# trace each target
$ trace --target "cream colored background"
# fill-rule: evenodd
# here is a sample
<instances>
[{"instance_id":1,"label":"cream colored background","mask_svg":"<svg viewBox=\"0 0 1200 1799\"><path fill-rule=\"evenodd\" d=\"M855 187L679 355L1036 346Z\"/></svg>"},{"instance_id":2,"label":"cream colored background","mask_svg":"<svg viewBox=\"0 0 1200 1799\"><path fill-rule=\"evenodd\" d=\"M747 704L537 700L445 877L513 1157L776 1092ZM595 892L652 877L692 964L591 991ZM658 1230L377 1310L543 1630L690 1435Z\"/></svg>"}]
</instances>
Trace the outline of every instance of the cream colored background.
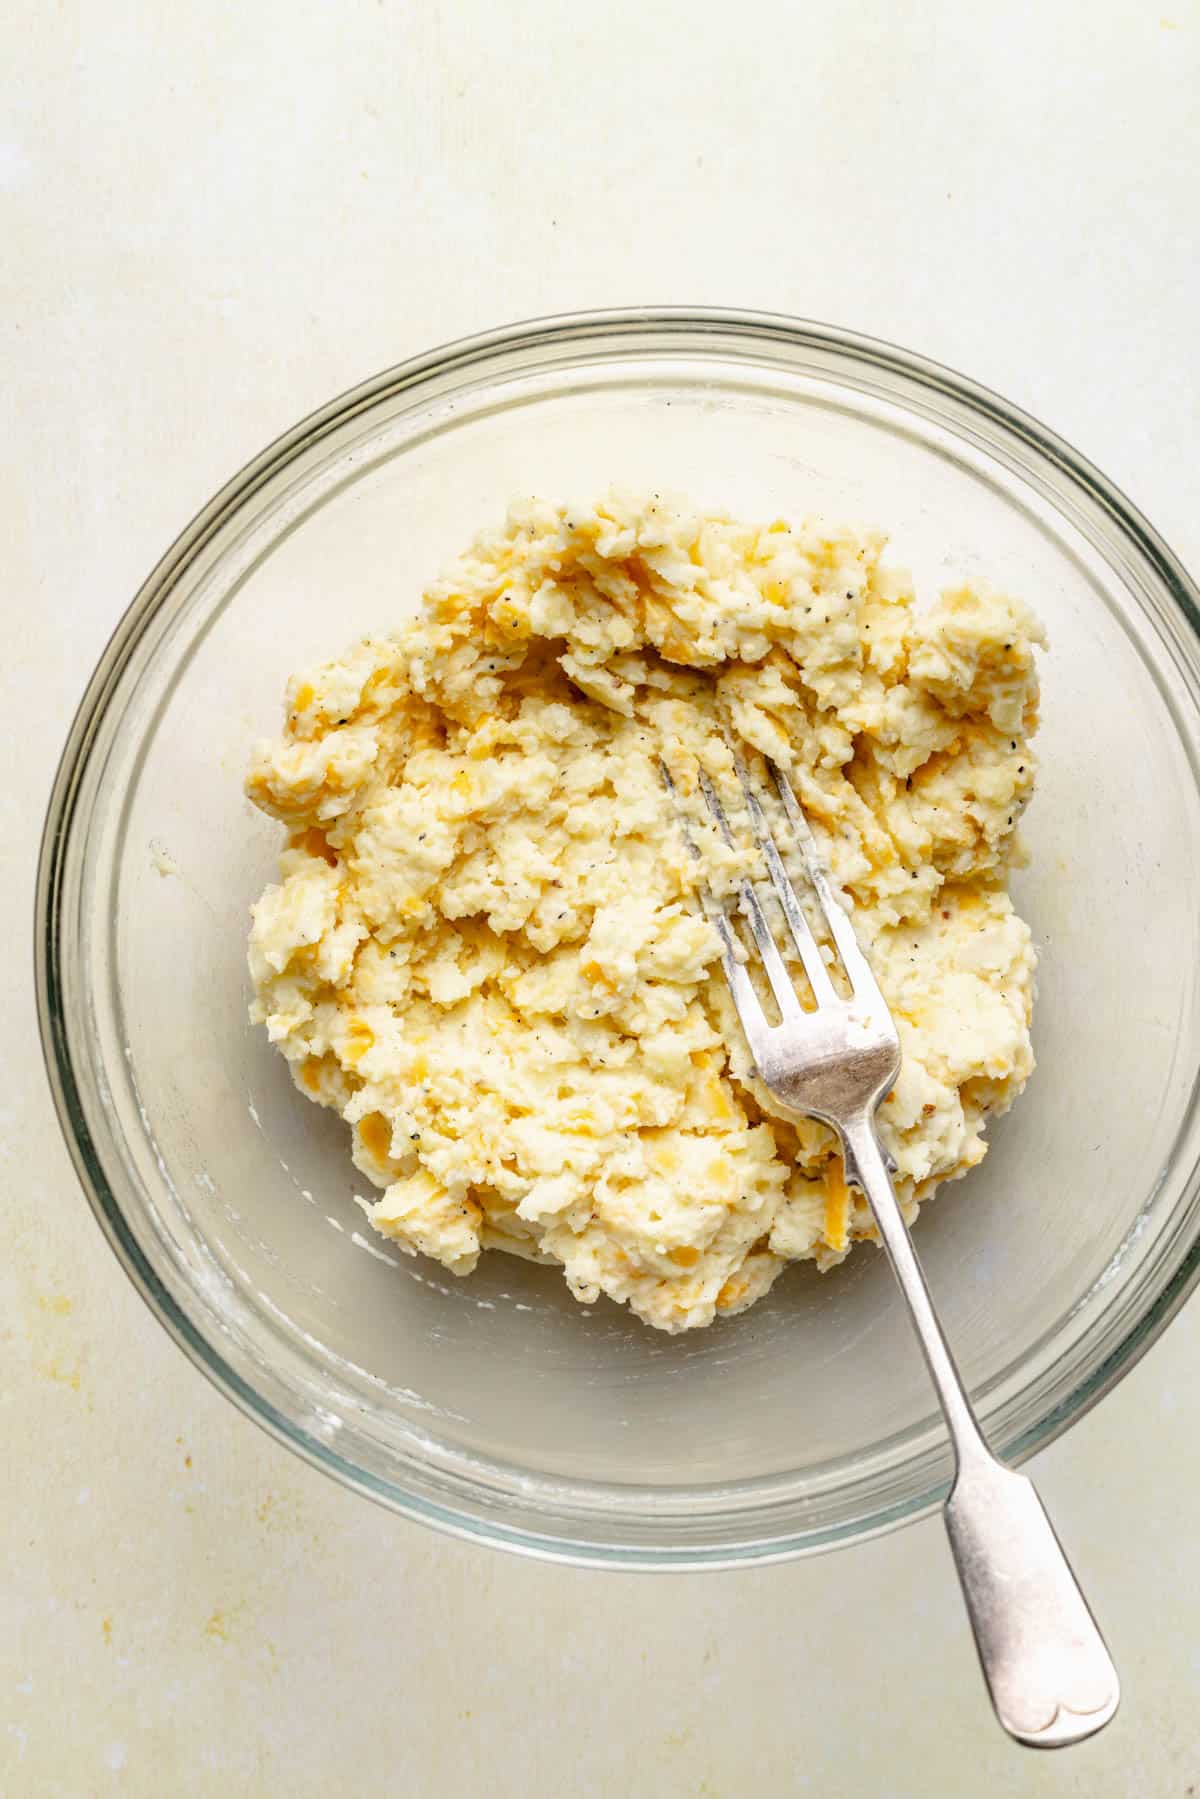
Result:
<instances>
[{"instance_id":1,"label":"cream colored background","mask_svg":"<svg viewBox=\"0 0 1200 1799\"><path fill-rule=\"evenodd\" d=\"M585 9L549 0L433 5L10 0L0 24L0 517L4 620L3 927L0 1326L3 1337L0 1791L7 1795L680 1795L1191 1794L1200 1789L1200 1552L1193 1490L1200 1474L1200 1307L1193 1304L1115 1395L1038 1462L1036 1471L1109 1634L1127 1685L1123 1711L1106 1737L1052 1760L1012 1748L991 1724L936 1522L819 1562L741 1575L654 1579L558 1571L443 1540L367 1506L293 1460L219 1399L170 1344L109 1258L61 1149L40 1070L28 969L34 847L53 761L89 667L136 585L184 521L246 457L320 401L378 368L454 335L544 311L647 301L724 303L804 313L886 336L958 366L1043 416L1128 488L1193 568L1200 567L1196 478L1200 391L1200 9L1194 0L1020 4L629 0Z\"/></svg>"}]
</instances>

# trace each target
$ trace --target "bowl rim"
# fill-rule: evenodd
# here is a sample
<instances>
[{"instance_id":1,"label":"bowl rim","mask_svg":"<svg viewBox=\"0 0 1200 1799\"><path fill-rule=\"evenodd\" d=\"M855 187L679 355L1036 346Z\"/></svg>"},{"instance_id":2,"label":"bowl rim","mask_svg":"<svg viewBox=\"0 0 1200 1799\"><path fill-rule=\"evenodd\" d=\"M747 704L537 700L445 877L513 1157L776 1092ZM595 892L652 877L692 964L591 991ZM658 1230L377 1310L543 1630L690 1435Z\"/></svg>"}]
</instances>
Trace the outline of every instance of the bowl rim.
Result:
<instances>
[{"instance_id":1,"label":"bowl rim","mask_svg":"<svg viewBox=\"0 0 1200 1799\"><path fill-rule=\"evenodd\" d=\"M297 1425L252 1386L195 1325L162 1282L129 1227L89 1128L72 1061L63 1005L64 880L81 784L111 696L151 622L169 605L175 583L229 519L295 457L387 397L515 350L543 351L595 339L661 335L658 354L705 336L834 351L922 386L996 425L1081 489L1148 561L1195 637L1200 641L1200 592L1159 534L1127 496L1071 445L1031 415L970 378L918 353L826 323L774 313L708 307L652 306L575 312L528 319L450 341L391 366L333 398L279 436L228 480L188 523L147 576L114 629L88 681L66 737L50 793L40 845L34 908L34 975L42 1053L56 1114L73 1166L102 1232L134 1287L178 1347L237 1408L303 1459L380 1504L450 1535L555 1562L629 1569L699 1569L771 1563L870 1538L929 1514L944 1499L945 1483L844 1528L734 1545L611 1545L531 1531L436 1503L374 1475ZM1200 1281L1200 1223L1190 1244L1150 1306L1072 1392L1005 1449L1014 1464L1055 1440L1136 1365Z\"/></svg>"}]
</instances>

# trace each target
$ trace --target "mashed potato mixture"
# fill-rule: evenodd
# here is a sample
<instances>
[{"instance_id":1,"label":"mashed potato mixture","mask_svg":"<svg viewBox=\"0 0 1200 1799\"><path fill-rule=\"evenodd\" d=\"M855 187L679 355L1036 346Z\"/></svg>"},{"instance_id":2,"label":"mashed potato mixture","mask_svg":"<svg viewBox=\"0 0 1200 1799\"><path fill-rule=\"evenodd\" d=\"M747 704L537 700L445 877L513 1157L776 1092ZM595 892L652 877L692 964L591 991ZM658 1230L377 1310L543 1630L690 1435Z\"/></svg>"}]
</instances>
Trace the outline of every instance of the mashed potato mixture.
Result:
<instances>
[{"instance_id":1,"label":"mashed potato mixture","mask_svg":"<svg viewBox=\"0 0 1200 1799\"><path fill-rule=\"evenodd\" d=\"M1029 1075L1034 953L1005 888L1016 822L1033 786L1037 623L1012 599L962 586L918 612L909 579L881 563L884 537L811 523L754 525L622 495L588 510L521 502L427 593L420 617L290 681L283 736L258 746L247 782L252 799L289 828L279 879L254 906L250 951L256 1017L285 1056L300 1090L350 1123L355 1163L380 1194L361 1203L376 1231L464 1276L488 1247L559 1265L579 1301L607 1295L667 1332L706 1325L759 1299L789 1262L809 1258L828 1270L874 1230L863 1197L846 1187L835 1137L821 1124L782 1119L749 1064L697 883L726 894L755 852L723 844L696 795L701 766L735 805L729 743L773 757L788 771L899 1027L904 1067L879 1119L905 1213L984 1157L984 1121L1009 1105Z\"/></svg>"}]
</instances>

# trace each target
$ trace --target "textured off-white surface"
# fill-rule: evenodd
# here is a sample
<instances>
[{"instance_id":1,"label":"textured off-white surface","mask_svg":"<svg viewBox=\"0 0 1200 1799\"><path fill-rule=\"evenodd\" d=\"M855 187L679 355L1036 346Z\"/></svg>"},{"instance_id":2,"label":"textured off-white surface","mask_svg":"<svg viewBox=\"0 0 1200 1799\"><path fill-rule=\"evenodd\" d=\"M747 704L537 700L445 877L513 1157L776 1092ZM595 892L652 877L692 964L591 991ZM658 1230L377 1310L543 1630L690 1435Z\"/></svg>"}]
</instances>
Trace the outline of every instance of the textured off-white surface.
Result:
<instances>
[{"instance_id":1,"label":"textured off-white surface","mask_svg":"<svg viewBox=\"0 0 1200 1799\"><path fill-rule=\"evenodd\" d=\"M1115 1395L1034 1465L1125 1676L1124 1710L1102 1739L1052 1760L1017 1750L991 1724L936 1522L834 1558L742 1575L653 1578L580 1574L501 1558L400 1524L300 1465L217 1398L158 1329L102 1245L59 1143L38 1062L27 952L35 838L55 755L88 670L136 585L177 530L231 470L304 412L363 375L452 335L547 310L650 301L748 305L818 316L895 339L964 369L1045 417L1127 488L1193 568L1198 566L1200 10L1195 0L1020 4L611 5L415 5L259 0L245 7L17 3L7 9L0 91L1 544L5 586L2 981L0 1516L0 1791L7 1795L637 1795L1128 1795L1181 1798L1200 1787L1200 1554L1193 1491L1200 1474L1200 1309L1190 1308Z\"/></svg>"}]
</instances>

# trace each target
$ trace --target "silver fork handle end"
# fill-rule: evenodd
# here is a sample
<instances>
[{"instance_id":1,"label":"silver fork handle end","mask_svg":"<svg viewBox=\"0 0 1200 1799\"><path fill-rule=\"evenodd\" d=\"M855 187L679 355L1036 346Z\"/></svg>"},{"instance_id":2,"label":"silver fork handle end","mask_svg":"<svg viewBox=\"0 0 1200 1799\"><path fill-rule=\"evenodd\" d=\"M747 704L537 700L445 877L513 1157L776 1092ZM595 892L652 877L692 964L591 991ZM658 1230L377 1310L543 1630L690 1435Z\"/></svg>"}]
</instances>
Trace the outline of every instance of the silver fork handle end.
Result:
<instances>
[{"instance_id":1,"label":"silver fork handle end","mask_svg":"<svg viewBox=\"0 0 1200 1799\"><path fill-rule=\"evenodd\" d=\"M1121 1691L1112 1659L1031 1481L996 1460L983 1438L940 1325L896 1197L871 1114L863 1114L842 1126L847 1172L865 1191L910 1312L948 1423L957 1461L956 1479L945 1508L946 1525L987 1686L999 1721L1019 1742L1036 1747L1063 1747L1096 1733L1115 1715Z\"/></svg>"},{"instance_id":2,"label":"silver fork handle end","mask_svg":"<svg viewBox=\"0 0 1200 1799\"><path fill-rule=\"evenodd\" d=\"M1120 1687L1116 1669L1032 1482L992 1458L971 1456L961 1468L945 1510L946 1525L987 1685L1000 1723L1020 1742L1035 1747L1062 1747L1085 1739L1101 1729L1119 1709Z\"/></svg>"}]
</instances>

